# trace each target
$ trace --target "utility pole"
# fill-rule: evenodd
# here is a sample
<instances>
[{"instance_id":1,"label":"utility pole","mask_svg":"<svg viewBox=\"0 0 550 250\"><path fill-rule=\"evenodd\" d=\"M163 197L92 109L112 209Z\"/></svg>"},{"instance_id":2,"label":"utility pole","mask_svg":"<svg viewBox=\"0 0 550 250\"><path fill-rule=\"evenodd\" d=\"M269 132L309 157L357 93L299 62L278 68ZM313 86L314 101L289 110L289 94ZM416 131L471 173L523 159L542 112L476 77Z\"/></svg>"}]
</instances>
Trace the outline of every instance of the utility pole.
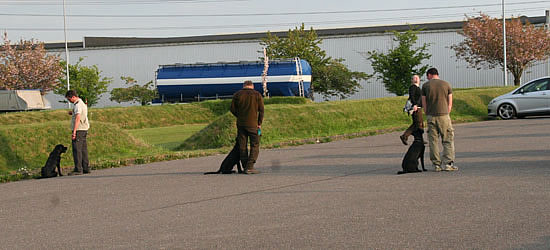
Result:
<instances>
[{"instance_id":1,"label":"utility pole","mask_svg":"<svg viewBox=\"0 0 550 250\"><path fill-rule=\"evenodd\" d=\"M545 24L545 28L547 31L550 30L550 10L546 10L545 13L546 19ZM545 75L550 75L550 58L548 58L547 61L547 74Z\"/></svg>"},{"instance_id":2,"label":"utility pole","mask_svg":"<svg viewBox=\"0 0 550 250\"><path fill-rule=\"evenodd\" d=\"M506 41L506 37L505 12L505 5L504 0L502 0L502 11L503 29L503 53L504 59L503 68L504 74L503 72L504 80L504 86L507 86L507 64Z\"/></svg>"},{"instance_id":3,"label":"utility pole","mask_svg":"<svg viewBox=\"0 0 550 250\"><path fill-rule=\"evenodd\" d=\"M65 44L66 62L66 72L67 86L67 90L70 90L70 86L69 69L69 53L67 39L67 32L66 17L66 13L65 0L63 0L63 8L64 26L64 34ZM70 101L69 103L69 108L70 106Z\"/></svg>"}]
</instances>

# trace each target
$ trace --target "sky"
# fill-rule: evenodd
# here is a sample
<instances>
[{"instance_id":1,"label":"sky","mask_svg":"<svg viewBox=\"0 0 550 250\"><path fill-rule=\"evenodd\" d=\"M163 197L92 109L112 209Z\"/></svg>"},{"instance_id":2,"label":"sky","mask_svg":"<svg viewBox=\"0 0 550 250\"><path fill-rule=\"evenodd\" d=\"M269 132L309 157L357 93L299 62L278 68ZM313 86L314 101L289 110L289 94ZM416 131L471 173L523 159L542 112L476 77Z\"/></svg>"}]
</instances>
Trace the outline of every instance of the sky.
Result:
<instances>
[{"instance_id":1,"label":"sky","mask_svg":"<svg viewBox=\"0 0 550 250\"><path fill-rule=\"evenodd\" d=\"M342 0L338 1L308 0L125 0L65 0L67 41L82 41L83 37L179 37L275 31L286 31L304 23L307 28L321 29L328 28L362 27L464 20L466 15L475 16L482 12L494 17L502 17L502 0L414 0ZM44 42L55 42L64 41L64 9L63 0L0 0L0 32L7 32L9 40L14 41L21 39L29 40L33 39ZM550 0L504 0L505 16L545 16L545 9L550 9Z\"/></svg>"}]
</instances>

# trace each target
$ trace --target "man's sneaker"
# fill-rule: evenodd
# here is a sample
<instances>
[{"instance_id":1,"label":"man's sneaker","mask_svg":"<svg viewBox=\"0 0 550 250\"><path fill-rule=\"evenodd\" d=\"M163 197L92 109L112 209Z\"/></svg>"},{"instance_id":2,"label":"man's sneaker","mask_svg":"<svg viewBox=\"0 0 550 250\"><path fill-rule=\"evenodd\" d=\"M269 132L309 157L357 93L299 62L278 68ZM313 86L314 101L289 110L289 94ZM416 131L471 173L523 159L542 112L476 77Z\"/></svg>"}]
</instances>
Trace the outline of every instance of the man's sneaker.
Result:
<instances>
[{"instance_id":1,"label":"man's sneaker","mask_svg":"<svg viewBox=\"0 0 550 250\"><path fill-rule=\"evenodd\" d=\"M438 172L442 171L441 167L439 165L435 165L435 171Z\"/></svg>"},{"instance_id":2,"label":"man's sneaker","mask_svg":"<svg viewBox=\"0 0 550 250\"><path fill-rule=\"evenodd\" d=\"M81 175L84 173L82 172L77 171L73 171L68 173L69 176Z\"/></svg>"},{"instance_id":3,"label":"man's sneaker","mask_svg":"<svg viewBox=\"0 0 550 250\"><path fill-rule=\"evenodd\" d=\"M446 165L445 170L446 171L457 171L458 169L459 168L453 165L455 164L451 162L451 163Z\"/></svg>"}]
</instances>

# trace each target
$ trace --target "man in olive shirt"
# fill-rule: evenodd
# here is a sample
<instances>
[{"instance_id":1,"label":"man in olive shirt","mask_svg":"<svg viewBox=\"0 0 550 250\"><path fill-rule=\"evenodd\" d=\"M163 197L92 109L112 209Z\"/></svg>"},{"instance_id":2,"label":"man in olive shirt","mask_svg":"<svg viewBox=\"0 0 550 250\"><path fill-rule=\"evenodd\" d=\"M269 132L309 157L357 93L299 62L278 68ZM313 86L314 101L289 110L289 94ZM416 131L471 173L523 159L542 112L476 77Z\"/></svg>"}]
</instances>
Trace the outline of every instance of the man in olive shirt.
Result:
<instances>
[{"instance_id":1,"label":"man in olive shirt","mask_svg":"<svg viewBox=\"0 0 550 250\"><path fill-rule=\"evenodd\" d=\"M264 105L262 96L258 91L254 90L254 85L252 81L244 81L243 88L234 94L231 105L231 112L237 119L237 142L239 146L241 164L243 165L245 174L256 174L260 172L253 168L259 153L260 133L259 133L263 119L264 111ZM247 143L248 139L250 139L250 154L248 154Z\"/></svg>"},{"instance_id":2,"label":"man in olive shirt","mask_svg":"<svg viewBox=\"0 0 550 250\"><path fill-rule=\"evenodd\" d=\"M450 117L453 102L452 89L449 83L440 79L436 68L430 68L427 72L427 77L429 81L422 86L422 106L427 116L428 132L428 139L430 150L430 159L435 167L435 171L441 171L442 162L446 164L443 170L448 171L454 171L459 169L454 164L455 157L454 138L454 131ZM442 140L443 150L441 157L439 150L439 136Z\"/></svg>"}]
</instances>

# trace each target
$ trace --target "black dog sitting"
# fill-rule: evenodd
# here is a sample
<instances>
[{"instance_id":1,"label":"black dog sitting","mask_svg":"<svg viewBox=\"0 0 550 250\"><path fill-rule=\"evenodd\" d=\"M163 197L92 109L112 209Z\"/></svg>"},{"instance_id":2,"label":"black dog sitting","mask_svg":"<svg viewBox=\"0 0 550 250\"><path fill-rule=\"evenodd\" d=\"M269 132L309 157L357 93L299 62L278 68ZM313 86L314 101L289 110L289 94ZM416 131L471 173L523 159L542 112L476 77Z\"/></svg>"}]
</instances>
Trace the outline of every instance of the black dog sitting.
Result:
<instances>
[{"instance_id":1,"label":"black dog sitting","mask_svg":"<svg viewBox=\"0 0 550 250\"><path fill-rule=\"evenodd\" d=\"M231 151L222 162L222 163L218 171L214 172L208 172L204 173L205 175L210 174L231 174L236 172L233 169L236 164L237 166L238 173L243 173L242 167L240 161L240 155L238 143L235 143L235 145Z\"/></svg>"},{"instance_id":2,"label":"black dog sitting","mask_svg":"<svg viewBox=\"0 0 550 250\"><path fill-rule=\"evenodd\" d=\"M61 154L66 152L68 148L61 144L59 144L55 146L54 150L50 153L47 161L46 162L45 166L41 168L41 177L43 178L56 177L59 173L59 176L63 176L61 170L60 166ZM57 166L57 173L55 170Z\"/></svg>"},{"instance_id":3,"label":"black dog sitting","mask_svg":"<svg viewBox=\"0 0 550 250\"><path fill-rule=\"evenodd\" d=\"M418 160L420 160L421 166L423 171L427 171L424 165L424 157L425 147L422 135L425 132L421 129L417 129L411 134L414 136L414 140L412 144L409 148L403 159L402 164L403 171L396 172L399 174L404 174L408 173L423 172L418 169Z\"/></svg>"}]
</instances>

